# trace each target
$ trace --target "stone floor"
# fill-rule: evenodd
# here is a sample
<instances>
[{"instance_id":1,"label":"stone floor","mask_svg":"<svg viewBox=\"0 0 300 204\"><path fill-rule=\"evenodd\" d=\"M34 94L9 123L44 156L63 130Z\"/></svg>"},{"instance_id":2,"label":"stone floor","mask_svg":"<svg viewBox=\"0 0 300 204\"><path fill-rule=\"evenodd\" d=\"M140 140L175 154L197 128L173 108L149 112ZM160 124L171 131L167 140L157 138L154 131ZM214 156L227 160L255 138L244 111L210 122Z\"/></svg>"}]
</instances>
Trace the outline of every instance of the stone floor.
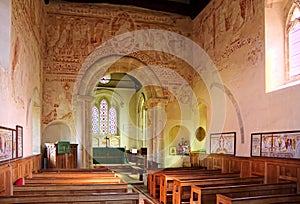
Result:
<instances>
[{"instance_id":1,"label":"stone floor","mask_svg":"<svg viewBox=\"0 0 300 204\"><path fill-rule=\"evenodd\" d=\"M109 169L113 171L123 180L127 183L128 183L129 191L136 191L140 193L140 200L139 204L144 204L144 202L145 198L148 202L147 203L155 204L159 204L159 202L151 197L147 188L147 175L145 174L140 174L136 167L127 165L125 166L117 166L109 167Z\"/></svg>"}]
</instances>

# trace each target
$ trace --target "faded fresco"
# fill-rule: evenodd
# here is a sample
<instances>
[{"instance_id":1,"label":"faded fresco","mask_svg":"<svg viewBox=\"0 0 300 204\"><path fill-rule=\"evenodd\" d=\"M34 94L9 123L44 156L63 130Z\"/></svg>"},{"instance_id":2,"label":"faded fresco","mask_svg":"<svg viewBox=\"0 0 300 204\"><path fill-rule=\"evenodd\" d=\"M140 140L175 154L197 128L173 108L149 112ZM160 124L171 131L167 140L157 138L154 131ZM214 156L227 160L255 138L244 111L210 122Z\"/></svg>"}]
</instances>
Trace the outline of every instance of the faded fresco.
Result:
<instances>
[{"instance_id":1,"label":"faded fresco","mask_svg":"<svg viewBox=\"0 0 300 204\"><path fill-rule=\"evenodd\" d=\"M29 0L31 1L13 1L12 23L13 25L12 39L11 66L10 72L11 72L12 93L12 98L16 106L20 108L25 109L30 98L32 94L34 87L40 87L40 75L42 43L42 28L41 30L42 22L42 6L39 1Z\"/></svg>"},{"instance_id":2,"label":"faded fresco","mask_svg":"<svg viewBox=\"0 0 300 204\"><path fill-rule=\"evenodd\" d=\"M86 70L82 70L82 65L90 54L103 43L108 40L117 35L136 30L152 28L155 29L163 29L176 32L188 37L191 37L191 27L186 25L191 25L191 20L187 17L176 15L156 12L127 7L105 5L99 6L69 5L54 3L46 6L47 19L46 24L46 40L44 68L44 75L43 108L42 121L44 126L56 120L65 120L71 127L73 126L72 105L72 100L74 85L77 79ZM163 54L151 53L144 54L140 53L134 53L133 56L141 59L145 64L149 64L163 66L171 62L177 61L181 64L175 57L167 56ZM129 49L136 44L124 40L123 45Z\"/></svg>"},{"instance_id":3,"label":"faded fresco","mask_svg":"<svg viewBox=\"0 0 300 204\"><path fill-rule=\"evenodd\" d=\"M203 13L202 13L194 20L193 27L196 42L204 49L205 49L210 56L214 61L220 71L230 67L232 60L239 59L238 56L241 52L246 61L247 65L257 65L257 61L262 60L264 50L263 43L263 24L257 24L259 18L263 19L263 1L259 0L226 0L224 1L212 1Z\"/></svg>"},{"instance_id":4,"label":"faded fresco","mask_svg":"<svg viewBox=\"0 0 300 204\"><path fill-rule=\"evenodd\" d=\"M4 69L0 67L0 79L1 83L0 87L1 91L0 93L2 106L1 115L5 115L0 123L9 127L13 127L17 124L15 123L27 125L27 130L31 131L31 120L26 122L26 118L31 114L30 109L30 102L32 98L34 90L41 90L40 84L41 82L41 73L43 41L43 21L43 2L34 0L23 1L19 0L13 0L11 7L11 34L10 61L9 69Z\"/></svg>"},{"instance_id":5,"label":"faded fresco","mask_svg":"<svg viewBox=\"0 0 300 204\"><path fill-rule=\"evenodd\" d=\"M226 117L224 128L225 131L237 131L237 144L246 144L251 141L248 136L249 132L245 131L245 124L251 123L247 119L245 113L250 114L253 109L249 104L257 104L253 100L263 97L258 94L263 94L264 81L261 81L262 78L254 78L254 76L264 76L264 29L263 25L264 13L264 1L258 0L228 0L220 1L216 0L210 2L203 12L198 15L193 21L193 29L194 39L207 53L213 61L222 79L224 88L220 89L226 94L227 101L233 108L231 113L227 108ZM213 86L217 88L221 85L216 84ZM243 150L245 155L249 153ZM252 93L250 96L248 93Z\"/></svg>"}]
</instances>

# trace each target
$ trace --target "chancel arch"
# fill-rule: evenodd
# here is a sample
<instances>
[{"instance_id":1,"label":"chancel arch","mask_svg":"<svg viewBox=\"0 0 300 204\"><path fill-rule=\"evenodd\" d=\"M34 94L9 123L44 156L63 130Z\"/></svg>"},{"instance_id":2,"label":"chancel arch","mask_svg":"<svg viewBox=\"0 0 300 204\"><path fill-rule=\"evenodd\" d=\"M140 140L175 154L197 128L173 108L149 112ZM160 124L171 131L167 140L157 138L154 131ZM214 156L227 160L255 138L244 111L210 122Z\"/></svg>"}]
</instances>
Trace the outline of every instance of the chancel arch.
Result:
<instances>
[{"instance_id":1,"label":"chancel arch","mask_svg":"<svg viewBox=\"0 0 300 204\"><path fill-rule=\"evenodd\" d=\"M153 110L149 106L145 105L145 101L151 98L159 96L159 93L162 93L160 85L155 88L154 89L152 84L144 86L143 79L145 78L149 81L157 82L158 78L154 75L153 71L140 61L132 57L124 57L120 58L115 62L116 56L110 56L98 60L96 63L89 68L78 82L78 94L74 97L73 106L75 114L75 121L77 136L77 141L82 147L79 152L79 157L84 158L78 163L82 166L88 166L92 165L92 149L93 143L100 145L105 143L91 137L92 133L91 129L92 125L92 112L94 105L98 103L98 101L105 97L110 103L118 106L118 136L120 137L118 146L129 148L144 147L147 143L153 143L158 138L149 137L149 135L154 134L154 131L147 127L150 123L146 116L148 115L147 111ZM112 78L121 76L128 77L137 81L141 81L141 83L137 89L133 90L125 86L122 81L114 85L116 89L111 89L110 84L99 86L99 82L102 77L110 74ZM153 149L152 145L150 144L148 148L148 154L162 149ZM155 124L159 117L156 117L155 121L151 121L151 125ZM141 144L139 137L140 137L139 132L142 128ZM138 70L140 67L149 71ZM144 102L139 98L143 95ZM136 113L136 108L140 109L140 111ZM141 112L143 117L138 116ZM131 116L132 113L136 114L135 116ZM138 86L136 82L134 86ZM151 104L154 106L155 102ZM162 141L162 135L160 138Z\"/></svg>"}]
</instances>

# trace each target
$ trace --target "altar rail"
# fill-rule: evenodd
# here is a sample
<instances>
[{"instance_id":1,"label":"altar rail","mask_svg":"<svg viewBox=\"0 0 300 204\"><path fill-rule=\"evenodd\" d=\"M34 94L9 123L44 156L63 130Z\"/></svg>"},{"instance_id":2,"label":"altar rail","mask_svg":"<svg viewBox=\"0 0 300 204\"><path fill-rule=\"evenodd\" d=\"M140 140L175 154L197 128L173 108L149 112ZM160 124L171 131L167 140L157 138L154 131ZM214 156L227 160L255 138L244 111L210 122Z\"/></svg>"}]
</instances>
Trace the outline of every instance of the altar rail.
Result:
<instances>
[{"instance_id":1,"label":"altar rail","mask_svg":"<svg viewBox=\"0 0 300 204\"><path fill-rule=\"evenodd\" d=\"M5 162L1 163L0 166L0 196L11 195L13 194L13 183L19 179L19 178L32 177L32 173L35 173L42 168L42 155L40 154L41 155L36 155L20 159L12 160Z\"/></svg>"},{"instance_id":2,"label":"altar rail","mask_svg":"<svg viewBox=\"0 0 300 204\"><path fill-rule=\"evenodd\" d=\"M297 182L298 193L300 193L300 159L285 159L277 158L255 157L240 157L218 154L204 155L203 153L191 152L191 164L193 167L200 166L207 167L207 169L221 169L222 173L240 172L241 177L260 176L264 176L264 183L279 183L283 181L292 181Z\"/></svg>"}]
</instances>

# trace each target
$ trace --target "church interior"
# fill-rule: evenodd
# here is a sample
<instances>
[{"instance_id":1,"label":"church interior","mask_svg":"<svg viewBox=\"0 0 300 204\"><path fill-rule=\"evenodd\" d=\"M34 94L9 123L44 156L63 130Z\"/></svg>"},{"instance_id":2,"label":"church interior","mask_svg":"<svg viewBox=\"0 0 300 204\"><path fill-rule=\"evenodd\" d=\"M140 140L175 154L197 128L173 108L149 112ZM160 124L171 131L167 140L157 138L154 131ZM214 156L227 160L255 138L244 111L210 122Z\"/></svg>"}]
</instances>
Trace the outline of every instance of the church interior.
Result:
<instances>
[{"instance_id":1,"label":"church interior","mask_svg":"<svg viewBox=\"0 0 300 204\"><path fill-rule=\"evenodd\" d=\"M217 184L205 183L211 178L224 179L217 185L233 183L252 185L261 190L261 194L248 194L253 191L247 186L247 196L262 196L267 184L280 189L268 197L271 203L300 203L300 112L299 108L300 90L300 0L294 0L115 0L111 1L97 0L0 0L1 25L0 30L0 85L1 89L0 128L0 181L0 203L18 203L27 199L29 203L35 201L38 182L52 181L55 186L51 199L55 200L54 190L64 191L61 179L76 183L76 192L80 194L75 203L87 201L91 196L83 193L79 186L88 184L92 178L108 185L125 182L132 183L137 188L127 195L121 193L118 202L104 189L101 203L117 203L126 198L123 203L201 203L201 191L208 191L204 186ZM221 191L214 194L207 203L232 203L225 200L232 195ZM21 187L29 187L33 192L27 198L23 198ZM142 191L145 198L133 201L136 191ZM120 182L124 175L132 178Z\"/></svg>"}]
</instances>

